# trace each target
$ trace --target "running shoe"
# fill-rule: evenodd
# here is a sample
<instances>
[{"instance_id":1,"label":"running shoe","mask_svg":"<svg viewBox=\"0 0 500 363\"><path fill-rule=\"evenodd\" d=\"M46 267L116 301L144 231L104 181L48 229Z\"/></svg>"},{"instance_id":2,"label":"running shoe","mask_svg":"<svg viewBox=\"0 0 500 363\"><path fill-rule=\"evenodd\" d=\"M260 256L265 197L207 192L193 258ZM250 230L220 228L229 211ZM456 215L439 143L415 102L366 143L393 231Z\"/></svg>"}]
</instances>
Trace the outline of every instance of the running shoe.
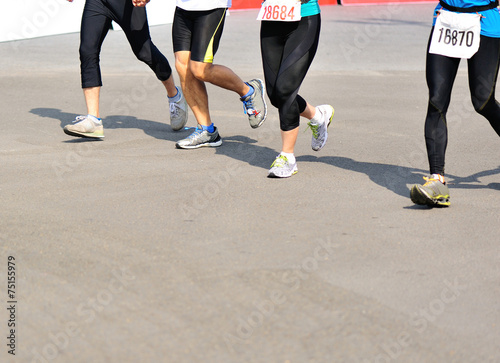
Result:
<instances>
[{"instance_id":1,"label":"running shoe","mask_svg":"<svg viewBox=\"0 0 500 363\"><path fill-rule=\"evenodd\" d=\"M321 105L316 107L316 111L321 113L321 118L320 123L309 122L308 125L312 132L312 137L311 146L314 151L318 151L322 149L326 143L328 136L328 128L330 125L333 118L334 112L334 108L330 105Z\"/></svg>"},{"instance_id":2,"label":"running shoe","mask_svg":"<svg viewBox=\"0 0 500 363\"><path fill-rule=\"evenodd\" d=\"M426 181L424 185L417 184L412 187L410 193L411 200L416 204L421 205L446 207L450 205L450 201L449 190L445 183L442 182L436 177L432 175L428 177L423 177Z\"/></svg>"},{"instance_id":3,"label":"running shoe","mask_svg":"<svg viewBox=\"0 0 500 363\"><path fill-rule=\"evenodd\" d=\"M272 164L270 169L268 173L268 177L275 178L285 178L290 177L298 172L297 166L296 162L291 164L286 156L279 154Z\"/></svg>"},{"instance_id":4,"label":"running shoe","mask_svg":"<svg viewBox=\"0 0 500 363\"><path fill-rule=\"evenodd\" d=\"M187 114L188 107L187 102L180 88L177 88L179 93L180 97L179 101L175 102L169 102L170 116L170 121L172 130L177 131L182 129L186 125L188 117L188 112Z\"/></svg>"},{"instance_id":5,"label":"running shoe","mask_svg":"<svg viewBox=\"0 0 500 363\"><path fill-rule=\"evenodd\" d=\"M63 130L67 134L72 136L88 138L104 138L102 120L101 120L89 115L85 116L77 116L75 120L70 125L66 125Z\"/></svg>"},{"instance_id":6,"label":"running shoe","mask_svg":"<svg viewBox=\"0 0 500 363\"><path fill-rule=\"evenodd\" d=\"M194 132L186 138L178 141L176 144L176 147L182 149L193 149L203 147L217 147L222 144L222 140L216 127L213 133L211 133L206 130L203 130L202 126L198 125Z\"/></svg>"},{"instance_id":7,"label":"running shoe","mask_svg":"<svg viewBox=\"0 0 500 363\"><path fill-rule=\"evenodd\" d=\"M253 79L246 83L250 86L253 87L254 91L251 95L240 99L243 103L245 112L248 116L249 121L251 128L257 128L262 125L265 120L267 116L267 107L264 95L265 91L265 87L263 83L260 79Z\"/></svg>"}]
</instances>

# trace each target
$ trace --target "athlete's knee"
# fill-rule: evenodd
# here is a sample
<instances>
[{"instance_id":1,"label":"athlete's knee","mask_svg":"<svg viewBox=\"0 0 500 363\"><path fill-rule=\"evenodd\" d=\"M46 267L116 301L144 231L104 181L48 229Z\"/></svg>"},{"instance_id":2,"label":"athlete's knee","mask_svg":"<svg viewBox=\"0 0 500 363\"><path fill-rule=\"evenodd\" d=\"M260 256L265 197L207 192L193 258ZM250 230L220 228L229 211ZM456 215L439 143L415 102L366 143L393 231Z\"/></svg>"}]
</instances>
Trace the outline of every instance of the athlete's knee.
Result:
<instances>
[{"instance_id":1,"label":"athlete's knee","mask_svg":"<svg viewBox=\"0 0 500 363\"><path fill-rule=\"evenodd\" d=\"M92 47L89 47L84 44L81 44L79 48L79 52L80 60L82 64L93 63L98 63L99 61L99 51Z\"/></svg>"},{"instance_id":2,"label":"athlete's knee","mask_svg":"<svg viewBox=\"0 0 500 363\"><path fill-rule=\"evenodd\" d=\"M275 94L268 95L270 101L272 105L276 108L281 109L285 104L287 98L282 95L274 93Z\"/></svg>"},{"instance_id":3,"label":"athlete's knee","mask_svg":"<svg viewBox=\"0 0 500 363\"><path fill-rule=\"evenodd\" d=\"M188 67L189 65L189 69L194 76L195 77L199 80L205 82L210 81L210 73L211 69L213 66L213 64L209 63L194 61L190 61Z\"/></svg>"},{"instance_id":4,"label":"athlete's knee","mask_svg":"<svg viewBox=\"0 0 500 363\"><path fill-rule=\"evenodd\" d=\"M485 113L484 112L484 108L485 104L478 101L473 100L472 102L473 104L474 110L479 114Z\"/></svg>"},{"instance_id":5,"label":"athlete's knee","mask_svg":"<svg viewBox=\"0 0 500 363\"><path fill-rule=\"evenodd\" d=\"M142 47L138 48L133 48L133 51L135 55L138 60L147 64L151 64L153 56L151 47L146 44L145 43Z\"/></svg>"},{"instance_id":6,"label":"athlete's knee","mask_svg":"<svg viewBox=\"0 0 500 363\"><path fill-rule=\"evenodd\" d=\"M493 81L491 77L485 77L482 75L477 75L471 82L471 96L472 102L474 107L477 112L488 103L491 101L494 101L494 92L495 86Z\"/></svg>"},{"instance_id":7,"label":"athlete's knee","mask_svg":"<svg viewBox=\"0 0 500 363\"><path fill-rule=\"evenodd\" d=\"M442 114L446 113L450 102L442 98L444 97L431 95L429 96L428 107L428 111L438 112L438 113Z\"/></svg>"},{"instance_id":8,"label":"athlete's knee","mask_svg":"<svg viewBox=\"0 0 500 363\"><path fill-rule=\"evenodd\" d=\"M492 95L487 101L482 103L473 101L474 108L476 112L487 119L491 124L500 136L500 105Z\"/></svg>"},{"instance_id":9,"label":"athlete's knee","mask_svg":"<svg viewBox=\"0 0 500 363\"><path fill-rule=\"evenodd\" d=\"M175 61L175 68L178 73L182 75L185 75L187 71L187 64L183 62L176 58Z\"/></svg>"},{"instance_id":10,"label":"athlete's knee","mask_svg":"<svg viewBox=\"0 0 500 363\"><path fill-rule=\"evenodd\" d=\"M183 75L185 76L187 72L189 59L189 52L182 51L178 51L174 53L175 67L176 71L180 74L178 75Z\"/></svg>"},{"instance_id":11,"label":"athlete's knee","mask_svg":"<svg viewBox=\"0 0 500 363\"><path fill-rule=\"evenodd\" d=\"M496 102L493 96L491 95L486 96L488 97L483 97L476 95L472 95L471 99L474 108L477 113L482 114L491 106L496 104Z\"/></svg>"}]
</instances>

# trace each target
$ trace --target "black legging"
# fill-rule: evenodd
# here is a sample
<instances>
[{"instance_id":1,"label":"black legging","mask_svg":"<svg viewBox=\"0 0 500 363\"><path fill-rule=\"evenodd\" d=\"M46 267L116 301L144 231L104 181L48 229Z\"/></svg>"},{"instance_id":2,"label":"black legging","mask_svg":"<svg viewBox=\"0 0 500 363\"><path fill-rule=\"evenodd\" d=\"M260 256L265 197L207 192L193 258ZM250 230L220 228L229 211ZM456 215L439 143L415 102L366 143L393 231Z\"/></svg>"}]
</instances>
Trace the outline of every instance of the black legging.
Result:
<instances>
[{"instance_id":1,"label":"black legging","mask_svg":"<svg viewBox=\"0 0 500 363\"><path fill-rule=\"evenodd\" d=\"M147 64L161 81L167 80L171 74L171 68L167 60L151 41L145 7L134 7L131 0L86 0L82 18L80 37L80 55L82 88L102 86L102 82L99 61L99 56L102 44L110 28L113 19L123 30L137 58Z\"/></svg>"},{"instance_id":2,"label":"black legging","mask_svg":"<svg viewBox=\"0 0 500 363\"><path fill-rule=\"evenodd\" d=\"M268 97L273 105L279 109L280 127L284 131L289 131L299 127L300 115L306 108L306 101L298 95L298 91L314 58L318 46L321 22L320 14L302 18L299 22L262 21L260 34L262 59Z\"/></svg>"},{"instance_id":3,"label":"black legging","mask_svg":"<svg viewBox=\"0 0 500 363\"><path fill-rule=\"evenodd\" d=\"M429 99L427 115L425 123L425 132L426 144L431 174L439 174L444 175L445 155L448 140L446 115L450 100L453 85L461 59L432 54L427 51L426 68L426 77L429 90ZM468 60L468 69L469 87L474 108L477 112L485 117L500 137L500 105L495 99L495 87L498 74L500 57L500 38L492 38L481 35L479 51Z\"/></svg>"}]
</instances>

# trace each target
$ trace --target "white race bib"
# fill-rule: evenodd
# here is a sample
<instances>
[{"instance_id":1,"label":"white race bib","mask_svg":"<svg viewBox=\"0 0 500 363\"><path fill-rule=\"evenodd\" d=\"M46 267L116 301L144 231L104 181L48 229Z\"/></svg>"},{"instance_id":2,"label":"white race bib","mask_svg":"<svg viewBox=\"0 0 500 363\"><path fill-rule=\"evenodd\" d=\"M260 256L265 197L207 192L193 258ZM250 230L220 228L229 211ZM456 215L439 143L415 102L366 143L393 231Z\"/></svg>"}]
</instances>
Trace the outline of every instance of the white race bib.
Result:
<instances>
[{"instance_id":1,"label":"white race bib","mask_svg":"<svg viewBox=\"0 0 500 363\"><path fill-rule=\"evenodd\" d=\"M464 58L469 59L476 53L479 47L481 26L480 23L481 15L474 13L455 13L441 9L436 21L430 47L429 52L455 58Z\"/></svg>"},{"instance_id":2,"label":"white race bib","mask_svg":"<svg viewBox=\"0 0 500 363\"><path fill-rule=\"evenodd\" d=\"M293 21L299 21L301 18L301 4L300 0L267 0L263 2L257 18L257 20L270 21L284 21L288 22Z\"/></svg>"}]
</instances>

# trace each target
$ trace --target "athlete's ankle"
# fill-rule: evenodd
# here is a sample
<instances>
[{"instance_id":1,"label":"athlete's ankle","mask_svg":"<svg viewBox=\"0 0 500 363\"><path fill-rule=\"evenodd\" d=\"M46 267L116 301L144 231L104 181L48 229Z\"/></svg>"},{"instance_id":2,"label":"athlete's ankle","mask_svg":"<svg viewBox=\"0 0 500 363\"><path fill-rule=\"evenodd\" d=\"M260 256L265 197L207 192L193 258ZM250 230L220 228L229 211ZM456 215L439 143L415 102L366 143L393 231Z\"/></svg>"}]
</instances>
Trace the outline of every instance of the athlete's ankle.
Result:
<instances>
[{"instance_id":1,"label":"athlete's ankle","mask_svg":"<svg viewBox=\"0 0 500 363\"><path fill-rule=\"evenodd\" d=\"M249 87L249 91L244 95L240 98L244 99L250 96L254 93L254 89L249 83L245 82L245 84Z\"/></svg>"},{"instance_id":2,"label":"athlete's ankle","mask_svg":"<svg viewBox=\"0 0 500 363\"><path fill-rule=\"evenodd\" d=\"M442 183L445 184L446 184L446 182L444 176L445 175L434 173L433 172L432 177L433 179L438 180Z\"/></svg>"},{"instance_id":3,"label":"athlete's ankle","mask_svg":"<svg viewBox=\"0 0 500 363\"><path fill-rule=\"evenodd\" d=\"M211 123L211 124L207 126L203 125L202 124L202 129L208 131L209 133L213 133L215 131L215 127L213 123Z\"/></svg>"}]
</instances>

